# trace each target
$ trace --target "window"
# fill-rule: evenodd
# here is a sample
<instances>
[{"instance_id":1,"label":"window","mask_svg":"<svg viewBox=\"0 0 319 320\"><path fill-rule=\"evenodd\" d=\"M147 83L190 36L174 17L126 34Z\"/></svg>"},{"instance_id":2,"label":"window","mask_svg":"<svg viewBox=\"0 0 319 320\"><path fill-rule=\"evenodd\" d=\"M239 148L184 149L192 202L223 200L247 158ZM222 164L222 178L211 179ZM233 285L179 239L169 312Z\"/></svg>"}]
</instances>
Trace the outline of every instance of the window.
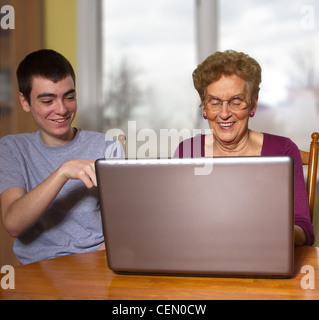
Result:
<instances>
[{"instance_id":1,"label":"window","mask_svg":"<svg viewBox=\"0 0 319 320\"><path fill-rule=\"evenodd\" d=\"M102 83L103 99L103 131L118 127L126 132L129 120L136 121L137 128L149 128L157 131L162 128L191 129L198 127L199 99L193 86L191 74L198 64L197 57L198 34L205 34L205 38L209 37L210 27L203 24L195 25L196 8L205 0L151 0L109 0L102 2L102 9L103 79ZM319 116L319 65L318 61L319 45L317 40L319 36L319 26L317 21L319 12L319 2L315 0L259 0L245 0L237 1L223 0L218 2L218 15L214 12L205 15L204 21L213 20L218 21L218 50L232 49L245 52L253 57L261 64L263 71L263 79L256 116L249 123L253 130L288 136L301 148L308 149L310 133L318 130Z\"/></svg>"},{"instance_id":2,"label":"window","mask_svg":"<svg viewBox=\"0 0 319 320\"><path fill-rule=\"evenodd\" d=\"M103 2L103 78L104 118L105 130L112 128L118 128L126 132L128 121L136 121L137 128L150 128L156 131L165 128L193 128L194 114L198 111L196 107L196 93L194 92L191 75L195 65L196 54L194 16L194 0L176 0L172 1L158 0L109 0Z\"/></svg>"},{"instance_id":3,"label":"window","mask_svg":"<svg viewBox=\"0 0 319 320\"><path fill-rule=\"evenodd\" d=\"M283 0L279 1L271 0L243 0L239 1L221 0L219 4L219 50L233 49L247 53L259 62L263 70L263 80L259 100L259 104L255 118L250 121L251 128L257 130L290 137L300 148L309 149L310 134L314 131L318 131L319 115L319 65L318 61L319 51L319 25L317 20L319 13L319 2L315 0Z\"/></svg>"}]
</instances>

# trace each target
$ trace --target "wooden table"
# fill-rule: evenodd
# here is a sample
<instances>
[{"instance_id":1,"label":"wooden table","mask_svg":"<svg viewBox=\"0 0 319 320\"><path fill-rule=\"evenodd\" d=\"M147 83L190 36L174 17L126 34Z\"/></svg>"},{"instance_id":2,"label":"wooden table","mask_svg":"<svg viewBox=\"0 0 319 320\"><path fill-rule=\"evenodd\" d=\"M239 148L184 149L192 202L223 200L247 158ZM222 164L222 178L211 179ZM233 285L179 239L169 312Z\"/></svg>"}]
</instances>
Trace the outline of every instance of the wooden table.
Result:
<instances>
[{"instance_id":1,"label":"wooden table","mask_svg":"<svg viewBox=\"0 0 319 320\"><path fill-rule=\"evenodd\" d=\"M155 299L168 300L245 299L319 299L319 248L313 247L296 247L295 252L295 271L292 278L286 279L258 279L238 278L192 277L125 275L119 275L115 274L107 268L105 251L100 251L89 253L66 256L50 260L43 261L15 268L15 290L0 290L0 299L115 299L124 300L131 299L138 300L142 299L147 300ZM301 268L307 265L313 267L314 273L315 289L302 289L301 280L309 273L301 273Z\"/></svg>"}]
</instances>

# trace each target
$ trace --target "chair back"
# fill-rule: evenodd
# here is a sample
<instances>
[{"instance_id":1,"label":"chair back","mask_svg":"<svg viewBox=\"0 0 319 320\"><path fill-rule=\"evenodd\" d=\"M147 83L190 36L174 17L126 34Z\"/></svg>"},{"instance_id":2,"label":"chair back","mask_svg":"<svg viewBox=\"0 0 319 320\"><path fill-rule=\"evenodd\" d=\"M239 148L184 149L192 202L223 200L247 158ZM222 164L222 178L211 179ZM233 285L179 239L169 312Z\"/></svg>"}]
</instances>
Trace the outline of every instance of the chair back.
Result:
<instances>
[{"instance_id":1,"label":"chair back","mask_svg":"<svg viewBox=\"0 0 319 320\"><path fill-rule=\"evenodd\" d=\"M117 138L120 142L122 146L125 156L126 154L126 136L122 134L120 134Z\"/></svg>"},{"instance_id":2,"label":"chair back","mask_svg":"<svg viewBox=\"0 0 319 320\"><path fill-rule=\"evenodd\" d=\"M311 134L312 140L310 144L310 148L309 152L307 152L300 150L301 160L302 158L302 164L308 166L307 183L307 190L309 205L311 221L312 223L313 221L314 208L315 200L316 182L317 178L318 158L319 141L318 143L319 136L319 132L315 132Z\"/></svg>"}]
</instances>

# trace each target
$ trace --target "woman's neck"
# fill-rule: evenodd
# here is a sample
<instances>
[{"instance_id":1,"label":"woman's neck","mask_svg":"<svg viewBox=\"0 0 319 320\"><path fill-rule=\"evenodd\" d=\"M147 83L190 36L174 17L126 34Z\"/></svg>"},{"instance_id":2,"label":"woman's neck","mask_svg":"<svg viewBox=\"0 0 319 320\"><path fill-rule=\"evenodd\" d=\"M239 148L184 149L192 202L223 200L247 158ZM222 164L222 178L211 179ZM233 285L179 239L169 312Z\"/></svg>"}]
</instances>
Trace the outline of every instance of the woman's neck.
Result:
<instances>
[{"instance_id":1,"label":"woman's neck","mask_svg":"<svg viewBox=\"0 0 319 320\"><path fill-rule=\"evenodd\" d=\"M249 130L248 130L247 134L238 141L233 141L228 143L224 143L215 139L214 139L213 135L207 137L205 144L205 156L210 156L212 155L216 157L220 156L260 156L262 147L263 139L263 134Z\"/></svg>"}]
</instances>

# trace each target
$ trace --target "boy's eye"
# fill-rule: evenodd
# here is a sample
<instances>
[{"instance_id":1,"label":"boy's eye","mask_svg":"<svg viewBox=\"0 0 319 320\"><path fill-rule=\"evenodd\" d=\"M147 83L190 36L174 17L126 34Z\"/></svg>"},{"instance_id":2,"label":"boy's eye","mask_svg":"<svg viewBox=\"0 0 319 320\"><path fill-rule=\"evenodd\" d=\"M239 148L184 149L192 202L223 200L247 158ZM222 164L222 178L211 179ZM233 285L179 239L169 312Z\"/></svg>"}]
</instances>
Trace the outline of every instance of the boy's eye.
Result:
<instances>
[{"instance_id":1,"label":"boy's eye","mask_svg":"<svg viewBox=\"0 0 319 320\"><path fill-rule=\"evenodd\" d=\"M41 102L44 104L49 104L53 101L51 100L42 100Z\"/></svg>"},{"instance_id":2,"label":"boy's eye","mask_svg":"<svg viewBox=\"0 0 319 320\"><path fill-rule=\"evenodd\" d=\"M68 96L64 98L67 100L71 100L69 101L75 100L76 96L75 94L71 95Z\"/></svg>"}]
</instances>

